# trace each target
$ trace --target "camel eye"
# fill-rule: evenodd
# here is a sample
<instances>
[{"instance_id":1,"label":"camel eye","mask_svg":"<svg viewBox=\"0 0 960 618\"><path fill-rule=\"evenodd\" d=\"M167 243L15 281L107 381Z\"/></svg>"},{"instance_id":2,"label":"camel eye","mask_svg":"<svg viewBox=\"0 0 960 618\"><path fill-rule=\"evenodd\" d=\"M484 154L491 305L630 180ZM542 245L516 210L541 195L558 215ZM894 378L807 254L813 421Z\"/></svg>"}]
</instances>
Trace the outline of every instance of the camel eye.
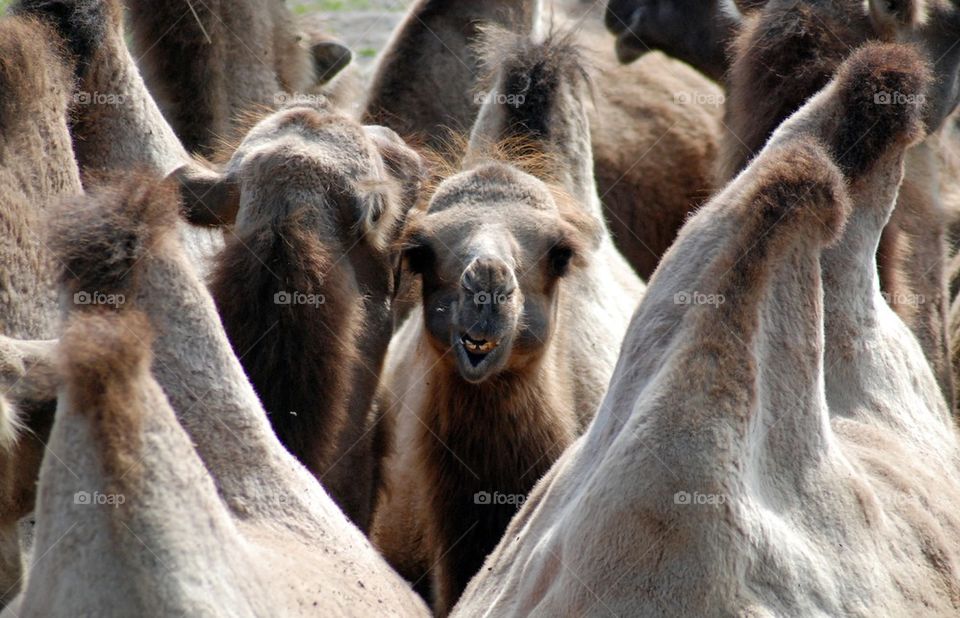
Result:
<instances>
[{"instance_id":1,"label":"camel eye","mask_svg":"<svg viewBox=\"0 0 960 618\"><path fill-rule=\"evenodd\" d=\"M563 277L568 273L570 265L574 255L573 248L563 244L558 244L551 248L550 253L548 257L549 269L550 274L555 277Z\"/></svg>"},{"instance_id":2,"label":"camel eye","mask_svg":"<svg viewBox=\"0 0 960 618\"><path fill-rule=\"evenodd\" d=\"M404 252L404 257L410 270L414 273L422 275L431 270L435 261L435 254L432 248L426 242L422 241L408 247Z\"/></svg>"}]
</instances>

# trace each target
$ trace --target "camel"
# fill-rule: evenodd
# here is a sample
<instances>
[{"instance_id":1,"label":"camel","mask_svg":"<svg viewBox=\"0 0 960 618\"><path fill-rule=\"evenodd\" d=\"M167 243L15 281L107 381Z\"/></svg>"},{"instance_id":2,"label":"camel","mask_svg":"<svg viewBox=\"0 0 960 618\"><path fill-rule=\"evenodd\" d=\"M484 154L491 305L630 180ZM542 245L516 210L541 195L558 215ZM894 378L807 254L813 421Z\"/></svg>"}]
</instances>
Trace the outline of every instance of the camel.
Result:
<instances>
[{"instance_id":1,"label":"camel","mask_svg":"<svg viewBox=\"0 0 960 618\"><path fill-rule=\"evenodd\" d=\"M161 103L161 109L189 152L210 156L218 150L221 142L235 137L237 117L247 110L264 106L273 107L289 98L289 93L304 93L329 82L351 62L352 54L342 43L330 37L318 36L307 42L286 4L277 0L209 1L169 0L163 1L133 0L128 3L133 42L150 90Z\"/></svg>"},{"instance_id":2,"label":"camel","mask_svg":"<svg viewBox=\"0 0 960 618\"><path fill-rule=\"evenodd\" d=\"M578 41L596 57L594 104L589 110L594 146L595 175L611 231L619 249L642 278L649 277L689 213L714 191L713 161L719 154L723 94L717 86L684 64L654 53L627 68L619 66L611 54L600 18L589 11L585 15L555 7L556 12L542 9L539 1L488 0L471 2L421 0L413 4L379 60L363 108L363 121L389 126L409 142L423 145L456 162L462 154L452 136L470 128L483 102L491 96L491 89L480 81L485 72L478 49L483 28L497 26L522 34L554 24L578 30ZM525 96L523 83L502 94L506 105Z\"/></svg>"},{"instance_id":3,"label":"camel","mask_svg":"<svg viewBox=\"0 0 960 618\"><path fill-rule=\"evenodd\" d=\"M950 411L916 337L881 297L874 254L903 176L906 147L922 138L924 119L918 105L874 105L874 91L890 89L913 95L923 93L931 78L920 56L909 46L869 44L851 55L827 87L781 125L748 167L692 218L664 259L632 321L610 389L589 431L563 455L537 487L455 609L454 615L664 615L955 615L960 608L955 571L960 563L960 476L957 439ZM720 305L677 305L672 298L693 289L726 297Z\"/></svg>"},{"instance_id":4,"label":"camel","mask_svg":"<svg viewBox=\"0 0 960 618\"><path fill-rule=\"evenodd\" d=\"M609 0L606 6L605 23L608 30L617 37L615 49L618 60L625 64L632 63L648 52L656 50L683 61L718 83L722 83L729 66L728 47L738 32L743 16L735 3L729 0Z\"/></svg>"},{"instance_id":5,"label":"camel","mask_svg":"<svg viewBox=\"0 0 960 618\"><path fill-rule=\"evenodd\" d=\"M232 222L229 218L233 211L215 212L204 199L212 183L210 171L187 153L148 91L125 42L122 17L123 8L119 0L16 0L9 9L11 14L31 17L49 25L73 66L76 82L70 113L70 127L75 158L85 185L133 168L148 169L183 179L185 202L185 220L180 227L193 261L205 271L207 263L223 246L222 233L212 227Z\"/></svg>"},{"instance_id":6,"label":"camel","mask_svg":"<svg viewBox=\"0 0 960 618\"><path fill-rule=\"evenodd\" d=\"M311 474L280 444L220 325L213 300L190 263L177 232L179 188L173 179L161 180L154 174L134 172L67 205L72 220L60 220L55 238L63 267L62 299L92 286L109 294L123 294L126 301L115 308L68 304L70 327L61 342L62 384L49 450L57 452L76 475L46 458L40 475L36 536L27 586L3 616L146 615L317 615L376 614L425 615L423 604L340 511Z\"/></svg>"},{"instance_id":7,"label":"camel","mask_svg":"<svg viewBox=\"0 0 960 618\"><path fill-rule=\"evenodd\" d=\"M760 149L773 129L830 79L837 67L856 47L870 40L911 41L923 49L928 61L934 64L937 79L930 92L924 94L926 105L925 121L931 137L910 149L907 162L908 171L890 224L884 234L878 256L883 290L896 311L916 333L947 397L953 399L952 373L947 340L947 297L944 268L946 260L944 227L946 216L944 182L941 178L943 139L939 133L957 105L956 81L960 66L960 50L951 46L960 34L960 11L954 3L935 1L922 4L914 2L814 2L800 3L772 0L749 16L735 44L736 56L728 81L728 115L722 176L729 178L743 168L756 151ZM900 93L878 93L878 104L901 104Z\"/></svg>"},{"instance_id":8,"label":"camel","mask_svg":"<svg viewBox=\"0 0 960 618\"><path fill-rule=\"evenodd\" d=\"M446 615L538 478L587 425L603 395L629 317L644 287L614 246L605 225L593 175L589 124L582 102L586 86L579 48L558 34L539 45L501 31L488 53L488 66L498 67L493 93L507 93L515 83L528 83L527 103L514 106L497 104L495 96L483 106L472 132L462 171L441 182L426 209L410 212L402 243L406 268L422 281L422 303L398 331L388 351L380 407L394 427L393 447L386 466L385 495L376 512L372 536L375 543L406 577L417 580L430 570L435 614Z\"/></svg>"},{"instance_id":9,"label":"camel","mask_svg":"<svg viewBox=\"0 0 960 618\"><path fill-rule=\"evenodd\" d=\"M392 302L397 253L394 248L404 217L416 199L424 173L422 159L387 128L362 126L322 101L289 104L264 118L250 130L214 183L222 188L210 195L240 196L236 224L210 275L210 287L226 331L282 442L324 485L352 521L364 532L369 526L378 476L371 408L393 327Z\"/></svg>"},{"instance_id":10,"label":"camel","mask_svg":"<svg viewBox=\"0 0 960 618\"><path fill-rule=\"evenodd\" d=\"M6 335L0 354L0 382L13 408L18 411L24 426L9 457L2 460L3 496L0 505L0 584L4 583L1 604L18 590L21 573L15 521L33 509L36 482L53 418L56 396L47 377L50 372L49 339L59 335L59 319L46 236L38 216L44 203L82 192L81 182L92 183L96 178L126 173L130 167L147 167L161 174L179 174L191 180L190 189L201 190L204 169L193 163L151 99L124 44L120 3L114 0L15 1L3 21L9 29L5 87L11 152L0 161L0 176L8 198L3 216L6 222L4 276L19 292L3 296L1 335ZM184 222L180 226L194 263L202 266L223 241L218 234L200 231ZM187 212L188 219L206 224L211 211L198 199ZM82 289L78 302L89 302L99 291ZM16 171L28 162L30 174Z\"/></svg>"},{"instance_id":11,"label":"camel","mask_svg":"<svg viewBox=\"0 0 960 618\"><path fill-rule=\"evenodd\" d=\"M44 450L43 438L52 420L52 402L36 390L48 374L38 362L46 358L41 340L56 337L60 325L54 281L57 273L44 230L46 213L59 199L81 193L80 176L72 154L66 115L72 88L72 67L61 58L55 45L48 43L54 36L45 26L28 18L0 18L0 142L0 193L3 197L0 213L0 401L0 608L16 594L23 579L18 521L33 509L36 474Z\"/></svg>"}]
</instances>

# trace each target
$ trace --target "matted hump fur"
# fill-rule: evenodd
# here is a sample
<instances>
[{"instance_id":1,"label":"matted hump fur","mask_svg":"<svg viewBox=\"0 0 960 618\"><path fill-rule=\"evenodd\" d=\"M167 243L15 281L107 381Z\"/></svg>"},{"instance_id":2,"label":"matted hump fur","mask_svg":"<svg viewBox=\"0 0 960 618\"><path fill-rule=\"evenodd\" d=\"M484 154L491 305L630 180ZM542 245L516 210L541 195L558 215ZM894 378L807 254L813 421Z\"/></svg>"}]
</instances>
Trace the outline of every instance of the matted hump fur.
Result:
<instances>
[{"instance_id":1,"label":"matted hump fur","mask_svg":"<svg viewBox=\"0 0 960 618\"><path fill-rule=\"evenodd\" d=\"M507 143L514 151L543 158L537 174L544 182L557 185L603 226L603 219L594 176L590 126L582 100L589 92L589 81L582 50L574 42L574 33L552 33L544 37L517 35L498 29L488 29L484 46L484 63L493 70L488 79L491 94L481 109L472 131L463 166L468 169L490 158L499 144Z\"/></svg>"}]
</instances>

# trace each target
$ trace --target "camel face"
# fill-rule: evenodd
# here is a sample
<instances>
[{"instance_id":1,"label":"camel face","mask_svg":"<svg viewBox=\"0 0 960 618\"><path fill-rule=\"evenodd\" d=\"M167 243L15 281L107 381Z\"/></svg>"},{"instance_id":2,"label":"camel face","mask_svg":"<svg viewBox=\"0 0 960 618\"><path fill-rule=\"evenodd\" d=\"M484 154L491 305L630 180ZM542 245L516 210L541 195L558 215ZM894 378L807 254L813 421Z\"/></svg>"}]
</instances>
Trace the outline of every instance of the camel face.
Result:
<instances>
[{"instance_id":1,"label":"camel face","mask_svg":"<svg viewBox=\"0 0 960 618\"><path fill-rule=\"evenodd\" d=\"M564 214L546 184L524 173L495 162L461 174L442 184L424 215L413 220L407 233L406 258L411 270L422 277L425 323L431 345L470 383L480 383L503 371L520 372L540 357L554 333L561 279L566 275L574 258L580 254L580 233L571 217Z\"/></svg>"},{"instance_id":2,"label":"camel face","mask_svg":"<svg viewBox=\"0 0 960 618\"><path fill-rule=\"evenodd\" d=\"M617 58L624 64L633 62L649 51L660 50L692 65L714 79L721 79L726 67L725 56L726 45L734 35L739 22L739 10L727 0L610 0L607 5L605 19L606 27L617 37L616 46Z\"/></svg>"}]
</instances>

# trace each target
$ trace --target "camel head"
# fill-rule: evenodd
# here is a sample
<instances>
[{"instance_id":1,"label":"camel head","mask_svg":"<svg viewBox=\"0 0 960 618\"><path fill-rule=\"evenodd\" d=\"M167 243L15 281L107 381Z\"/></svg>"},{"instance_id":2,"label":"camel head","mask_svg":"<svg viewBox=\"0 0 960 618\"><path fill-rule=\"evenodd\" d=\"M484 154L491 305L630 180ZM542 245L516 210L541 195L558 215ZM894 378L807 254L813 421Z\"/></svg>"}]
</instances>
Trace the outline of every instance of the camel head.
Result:
<instances>
[{"instance_id":1,"label":"camel head","mask_svg":"<svg viewBox=\"0 0 960 618\"><path fill-rule=\"evenodd\" d=\"M562 280L587 263L589 254L599 246L604 230L593 176L589 129L581 99L587 89L578 50L566 36L551 35L546 43L499 31L489 33L485 62L497 71L488 81L492 85L473 129L462 172L441 184L425 211L412 218L403 240L407 265L422 277L424 314L431 344L442 357L451 361L465 381L478 384L503 371L517 372L535 366L546 350L557 325Z\"/></svg>"},{"instance_id":2,"label":"camel head","mask_svg":"<svg viewBox=\"0 0 960 618\"><path fill-rule=\"evenodd\" d=\"M239 230L249 229L299 213L308 218L321 239L345 250L360 237L381 252L389 243L387 237L416 200L424 171L423 160L391 130L377 126L363 126L335 111L323 97L295 98L292 101L259 121L243 139L221 173L194 164L186 165L176 172L189 219L197 224L220 225L236 222ZM340 238L341 230L351 230L352 238Z\"/></svg>"},{"instance_id":3,"label":"camel head","mask_svg":"<svg viewBox=\"0 0 960 618\"><path fill-rule=\"evenodd\" d=\"M403 242L405 259L411 271L422 277L424 314L430 344L467 382L480 383L504 371L521 372L541 358L557 325L557 308L562 279L582 263L590 239L584 239L584 230L590 230L590 219L565 208L545 183L506 164L489 163L450 178L440 186L426 211L411 218Z\"/></svg>"},{"instance_id":4,"label":"camel head","mask_svg":"<svg viewBox=\"0 0 960 618\"><path fill-rule=\"evenodd\" d=\"M626 64L636 60L649 51L658 50L689 63L713 79L721 79L727 67L726 52L727 44L735 37L742 15L738 5L729 0L608 0L605 21L608 30L617 36L616 51L619 60Z\"/></svg>"}]
</instances>

